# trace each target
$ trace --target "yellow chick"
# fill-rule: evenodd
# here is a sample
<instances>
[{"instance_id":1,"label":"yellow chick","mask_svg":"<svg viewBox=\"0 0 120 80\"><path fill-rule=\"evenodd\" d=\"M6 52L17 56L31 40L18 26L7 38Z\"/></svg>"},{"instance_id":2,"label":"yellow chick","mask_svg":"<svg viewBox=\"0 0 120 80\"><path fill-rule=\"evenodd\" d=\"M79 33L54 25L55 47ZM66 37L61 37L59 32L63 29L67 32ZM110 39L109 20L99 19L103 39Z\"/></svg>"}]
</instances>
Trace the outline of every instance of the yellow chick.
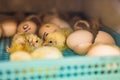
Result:
<instances>
[{"instance_id":1,"label":"yellow chick","mask_svg":"<svg viewBox=\"0 0 120 80\"><path fill-rule=\"evenodd\" d=\"M59 31L60 32L56 31L58 32L54 32L49 34L45 37L45 42L44 40L43 46L51 46L56 47L60 50L63 50L67 48L66 43L66 37L63 33Z\"/></svg>"},{"instance_id":2,"label":"yellow chick","mask_svg":"<svg viewBox=\"0 0 120 80\"><path fill-rule=\"evenodd\" d=\"M41 46L43 42L44 41L37 36L38 35L32 34L26 34L25 37L26 43L25 47L26 51L31 52L35 49Z\"/></svg>"},{"instance_id":3,"label":"yellow chick","mask_svg":"<svg viewBox=\"0 0 120 80\"><path fill-rule=\"evenodd\" d=\"M17 33L13 38L11 44L11 46L9 48L7 45L6 50L8 53L13 53L17 51L21 51L19 50L25 51L25 34L23 33Z\"/></svg>"},{"instance_id":4,"label":"yellow chick","mask_svg":"<svg viewBox=\"0 0 120 80\"><path fill-rule=\"evenodd\" d=\"M58 48L49 46L42 46L42 47L35 49L31 54L32 59L45 59L43 58L51 59L55 59L62 58L63 57L62 53Z\"/></svg>"}]
</instances>

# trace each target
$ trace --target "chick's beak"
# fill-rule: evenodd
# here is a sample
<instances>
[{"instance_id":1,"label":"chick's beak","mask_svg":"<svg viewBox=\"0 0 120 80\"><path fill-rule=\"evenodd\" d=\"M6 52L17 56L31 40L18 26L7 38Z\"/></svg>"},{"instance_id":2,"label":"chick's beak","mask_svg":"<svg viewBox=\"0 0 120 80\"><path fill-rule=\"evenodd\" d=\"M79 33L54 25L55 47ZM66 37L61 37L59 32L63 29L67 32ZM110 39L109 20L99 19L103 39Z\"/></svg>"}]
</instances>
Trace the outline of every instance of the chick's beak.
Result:
<instances>
[{"instance_id":1,"label":"chick's beak","mask_svg":"<svg viewBox=\"0 0 120 80\"><path fill-rule=\"evenodd\" d=\"M35 46L35 44L33 40L31 40L30 43L30 45Z\"/></svg>"}]
</instances>

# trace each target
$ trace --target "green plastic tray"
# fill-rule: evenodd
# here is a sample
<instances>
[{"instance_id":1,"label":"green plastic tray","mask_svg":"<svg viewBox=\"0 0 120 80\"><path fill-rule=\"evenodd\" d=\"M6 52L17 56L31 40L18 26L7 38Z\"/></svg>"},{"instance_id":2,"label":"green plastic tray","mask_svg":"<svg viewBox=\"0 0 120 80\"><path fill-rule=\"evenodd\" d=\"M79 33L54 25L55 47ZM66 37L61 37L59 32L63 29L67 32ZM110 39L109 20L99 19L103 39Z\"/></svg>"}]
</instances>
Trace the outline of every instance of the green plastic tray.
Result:
<instances>
[{"instance_id":1,"label":"green plastic tray","mask_svg":"<svg viewBox=\"0 0 120 80\"><path fill-rule=\"evenodd\" d=\"M52 59L43 59L27 61L20 61L10 62L9 60L9 56L7 52L5 51L5 47L6 45L10 45L11 38L2 38L0 41L0 80L120 80L120 57L93 57L79 56L77 55L71 50L70 49L63 51L64 58L60 59L50 60ZM104 28L100 28L110 33L115 39L118 46L120 46L120 37L118 34L111 30L105 27Z\"/></svg>"}]
</instances>

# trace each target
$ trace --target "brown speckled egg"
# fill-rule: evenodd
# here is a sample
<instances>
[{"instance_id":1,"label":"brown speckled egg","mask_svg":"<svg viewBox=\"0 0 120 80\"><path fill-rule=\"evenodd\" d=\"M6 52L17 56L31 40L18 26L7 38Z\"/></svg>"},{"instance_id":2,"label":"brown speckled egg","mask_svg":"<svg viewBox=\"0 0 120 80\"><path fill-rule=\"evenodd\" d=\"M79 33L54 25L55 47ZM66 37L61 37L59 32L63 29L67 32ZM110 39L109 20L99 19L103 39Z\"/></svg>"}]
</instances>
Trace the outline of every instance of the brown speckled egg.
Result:
<instances>
[{"instance_id":1,"label":"brown speckled egg","mask_svg":"<svg viewBox=\"0 0 120 80\"><path fill-rule=\"evenodd\" d=\"M37 29L37 26L33 21L27 20L22 22L19 24L17 31L20 32L29 33L33 33L32 34L36 33Z\"/></svg>"},{"instance_id":2,"label":"brown speckled egg","mask_svg":"<svg viewBox=\"0 0 120 80\"><path fill-rule=\"evenodd\" d=\"M9 37L13 36L16 32L17 26L17 22L16 22L13 20L6 20L2 22L3 35L5 37Z\"/></svg>"},{"instance_id":3,"label":"brown speckled egg","mask_svg":"<svg viewBox=\"0 0 120 80\"><path fill-rule=\"evenodd\" d=\"M70 48L75 52L79 54L85 54L88 50L91 45L93 40L93 36L92 33L86 30L78 30L74 32L69 35L67 39L67 44L69 48Z\"/></svg>"}]
</instances>

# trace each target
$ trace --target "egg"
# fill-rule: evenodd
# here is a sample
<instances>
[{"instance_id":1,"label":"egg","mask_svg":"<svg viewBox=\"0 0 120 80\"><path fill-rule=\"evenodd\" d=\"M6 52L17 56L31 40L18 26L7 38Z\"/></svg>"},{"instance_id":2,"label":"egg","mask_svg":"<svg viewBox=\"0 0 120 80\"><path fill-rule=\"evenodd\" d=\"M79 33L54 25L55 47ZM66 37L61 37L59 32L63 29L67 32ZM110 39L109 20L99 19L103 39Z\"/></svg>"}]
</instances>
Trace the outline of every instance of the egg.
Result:
<instances>
[{"instance_id":1,"label":"egg","mask_svg":"<svg viewBox=\"0 0 120 80\"><path fill-rule=\"evenodd\" d=\"M94 46L88 51L87 56L120 56L120 48L115 45L105 44L94 44L96 45L92 45Z\"/></svg>"},{"instance_id":2,"label":"egg","mask_svg":"<svg viewBox=\"0 0 120 80\"><path fill-rule=\"evenodd\" d=\"M35 34L37 30L37 24L32 21L28 20L21 22L18 26L17 32L21 32L28 33Z\"/></svg>"},{"instance_id":3,"label":"egg","mask_svg":"<svg viewBox=\"0 0 120 80\"><path fill-rule=\"evenodd\" d=\"M114 38L108 33L104 31L99 31L95 39L94 43L98 43L109 44L116 44Z\"/></svg>"},{"instance_id":4,"label":"egg","mask_svg":"<svg viewBox=\"0 0 120 80\"><path fill-rule=\"evenodd\" d=\"M13 53L10 55L10 60L12 61L16 61L27 60L31 60L31 58L30 54L24 51L17 51Z\"/></svg>"},{"instance_id":5,"label":"egg","mask_svg":"<svg viewBox=\"0 0 120 80\"><path fill-rule=\"evenodd\" d=\"M31 53L32 58L35 59L42 59L46 58L49 59L53 59L62 58L63 57L62 52L57 49L59 48L54 47L45 46L41 47L35 50Z\"/></svg>"},{"instance_id":6,"label":"egg","mask_svg":"<svg viewBox=\"0 0 120 80\"><path fill-rule=\"evenodd\" d=\"M6 20L2 22L3 35L5 37L9 37L13 36L16 32L17 28L17 22L13 20Z\"/></svg>"},{"instance_id":7,"label":"egg","mask_svg":"<svg viewBox=\"0 0 120 80\"><path fill-rule=\"evenodd\" d=\"M73 48L73 51L81 55L85 55L87 52L91 47L92 43L82 43L78 45Z\"/></svg>"},{"instance_id":8,"label":"egg","mask_svg":"<svg viewBox=\"0 0 120 80\"><path fill-rule=\"evenodd\" d=\"M75 52L79 54L85 54L88 50L91 45L93 40L93 36L92 33L86 30L78 30L76 31L75 31L69 35L66 42L69 48L70 48Z\"/></svg>"},{"instance_id":9,"label":"egg","mask_svg":"<svg viewBox=\"0 0 120 80\"><path fill-rule=\"evenodd\" d=\"M59 26L55 25L57 24L48 23L43 25L42 25L39 30L39 36L43 37L46 32L48 34L54 32L58 30L60 30Z\"/></svg>"}]
</instances>

